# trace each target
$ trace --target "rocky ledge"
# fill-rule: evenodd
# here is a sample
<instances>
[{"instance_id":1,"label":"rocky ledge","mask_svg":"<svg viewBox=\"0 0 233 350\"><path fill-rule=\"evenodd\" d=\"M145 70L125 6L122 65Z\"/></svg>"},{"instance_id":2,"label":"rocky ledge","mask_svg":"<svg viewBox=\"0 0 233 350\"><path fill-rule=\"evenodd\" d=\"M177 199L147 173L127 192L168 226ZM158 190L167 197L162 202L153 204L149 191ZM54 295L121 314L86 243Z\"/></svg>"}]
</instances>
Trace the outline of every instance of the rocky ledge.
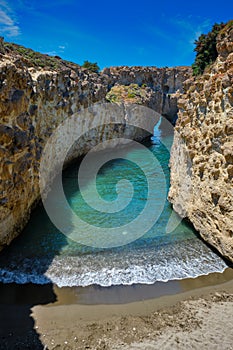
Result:
<instances>
[{"instance_id":1,"label":"rocky ledge","mask_svg":"<svg viewBox=\"0 0 233 350\"><path fill-rule=\"evenodd\" d=\"M191 79L187 80L184 87L185 92L178 102L179 111L170 163L171 171L171 186L169 194L169 198L174 208L181 216L189 219L205 241L214 247L225 257L233 261L233 20L219 34L217 40L218 57L215 63L210 67L196 80Z\"/></svg>"}]
</instances>

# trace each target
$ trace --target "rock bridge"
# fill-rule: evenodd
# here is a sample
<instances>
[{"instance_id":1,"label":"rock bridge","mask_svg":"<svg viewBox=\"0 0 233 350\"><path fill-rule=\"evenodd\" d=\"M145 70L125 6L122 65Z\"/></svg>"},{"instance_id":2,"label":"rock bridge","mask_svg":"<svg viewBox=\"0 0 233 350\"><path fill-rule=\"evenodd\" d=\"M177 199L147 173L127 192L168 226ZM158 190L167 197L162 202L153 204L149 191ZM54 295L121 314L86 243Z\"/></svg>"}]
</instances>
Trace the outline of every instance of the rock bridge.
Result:
<instances>
[{"instance_id":1,"label":"rock bridge","mask_svg":"<svg viewBox=\"0 0 233 350\"><path fill-rule=\"evenodd\" d=\"M11 242L20 232L29 219L32 208L40 198L39 183L39 170L41 154L46 143L55 128L66 119L97 102L106 102L106 95L114 85L123 85L138 84L139 88L142 84L146 90L145 98L141 102L146 106L165 116L168 120L173 120L177 112L177 98L182 91L182 83L191 75L190 68L186 67L166 68L144 67L125 67L107 68L98 74L92 73L75 65L64 64L58 69L36 67L19 55L5 49L2 40L0 46L1 59L0 64L0 113L1 117L0 134L1 144L0 149L1 159L0 174L1 180L0 201L1 205L0 220L0 249ZM109 126L96 133L96 142L115 135L124 135L124 128L116 127L110 129ZM77 145L75 155L79 156L85 154L89 146L90 136L93 141L93 134L85 138ZM142 134L136 136L132 134L131 138L143 138ZM79 122L77 117L77 127L82 128Z\"/></svg>"}]
</instances>

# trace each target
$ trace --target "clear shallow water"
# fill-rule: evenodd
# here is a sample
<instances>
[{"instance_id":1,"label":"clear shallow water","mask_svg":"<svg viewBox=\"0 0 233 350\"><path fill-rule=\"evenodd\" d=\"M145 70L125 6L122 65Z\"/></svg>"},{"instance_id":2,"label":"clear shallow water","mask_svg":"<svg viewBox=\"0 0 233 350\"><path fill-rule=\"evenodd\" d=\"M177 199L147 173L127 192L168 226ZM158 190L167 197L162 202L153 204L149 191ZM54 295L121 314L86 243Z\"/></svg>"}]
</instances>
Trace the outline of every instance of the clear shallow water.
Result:
<instances>
[{"instance_id":1,"label":"clear shallow water","mask_svg":"<svg viewBox=\"0 0 233 350\"><path fill-rule=\"evenodd\" d=\"M170 233L166 233L166 227L172 212L170 204L166 201L160 218L145 235L133 242L121 247L105 249L88 247L73 241L61 233L50 221L41 204L37 207L22 235L13 242L0 256L0 282L9 283L15 282L20 284L30 282L39 284L54 283L60 286L86 286L94 284L103 286L120 285L129 285L137 283L152 284L158 281L164 281L180 279L208 274L212 272L222 272L227 266L224 261L203 243L196 235L192 227L183 221ZM65 171L63 180L64 188L69 203L82 219L100 227L113 227L126 224L138 216L143 209L147 198L147 182L141 170L134 163L121 159L117 159L106 164L99 173L97 179L97 187L100 195L106 200L110 201L116 198L116 183L122 179L129 179L134 187L134 197L128 206L117 214L99 213L94 209L85 204L77 186L77 176L78 170L75 165ZM160 141L170 146L172 140L171 136L162 136L158 133L154 143L147 142L148 149L157 157L163 170L168 190L169 182L169 152ZM157 185L154 191L154 196L147 200L154 201L161 197L161 179L151 165L142 150L128 146L125 150L125 153L143 161L146 168L156 177ZM96 179L88 179L85 190L90 191L90 182ZM127 187L123 190L126 198L129 194Z\"/></svg>"}]
</instances>

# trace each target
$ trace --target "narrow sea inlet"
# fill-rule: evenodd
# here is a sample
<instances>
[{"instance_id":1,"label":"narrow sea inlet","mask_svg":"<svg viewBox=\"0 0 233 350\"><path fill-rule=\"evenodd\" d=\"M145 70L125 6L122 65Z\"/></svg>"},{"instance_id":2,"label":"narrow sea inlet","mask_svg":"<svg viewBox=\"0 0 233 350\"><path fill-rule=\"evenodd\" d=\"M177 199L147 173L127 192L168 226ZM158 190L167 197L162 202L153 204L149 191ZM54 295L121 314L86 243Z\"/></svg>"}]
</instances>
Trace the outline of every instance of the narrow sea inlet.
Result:
<instances>
[{"instance_id":1,"label":"narrow sea inlet","mask_svg":"<svg viewBox=\"0 0 233 350\"><path fill-rule=\"evenodd\" d=\"M0 256L0 282L23 284L27 283L42 284L54 283L59 287L84 286L98 285L103 287L121 285L146 284L191 278L216 272L223 272L227 266L225 262L205 244L199 238L192 226L183 220L174 226L174 230L170 232L166 229L171 215L175 215L169 202L165 199L165 205L159 218L148 232L129 244L106 249L89 247L76 242L61 233L51 222L41 204L35 209L29 222L24 231ZM130 155L130 159L139 159L150 174L154 174L156 182L152 197L147 198L148 190L145 175L137 165L124 159L114 159L108 162L100 169L97 178L90 176L85 186L85 191L91 196L92 185L95 181L100 196L110 203L117 197L116 185L120 180L125 179L129 180L134 188L133 196L129 204L122 210L116 213L107 213L99 212L85 203L78 187L78 165L74 164L64 171L63 178L64 192L72 208L83 220L96 226L108 228L122 226L135 219L142 211L147 201L158 201L162 195L161 185L165 178L167 193L169 188L169 148L172 143L172 136L157 130L155 136L145 141L144 145L157 159L163 171L159 173L150 163L141 147L125 146L124 151L126 155ZM130 196L131 187L125 186L123 193L126 199ZM59 207L59 203L53 204ZM143 217L145 221L150 219Z\"/></svg>"}]
</instances>

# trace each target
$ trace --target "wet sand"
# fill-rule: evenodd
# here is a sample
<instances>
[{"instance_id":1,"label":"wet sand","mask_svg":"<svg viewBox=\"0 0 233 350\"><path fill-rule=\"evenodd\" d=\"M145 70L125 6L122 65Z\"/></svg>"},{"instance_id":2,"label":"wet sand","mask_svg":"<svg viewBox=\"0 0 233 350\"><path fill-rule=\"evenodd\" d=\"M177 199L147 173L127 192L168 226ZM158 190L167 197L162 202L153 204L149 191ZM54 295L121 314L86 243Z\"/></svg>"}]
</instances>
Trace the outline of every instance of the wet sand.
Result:
<instances>
[{"instance_id":1,"label":"wet sand","mask_svg":"<svg viewBox=\"0 0 233 350\"><path fill-rule=\"evenodd\" d=\"M91 310L88 314L89 322L82 319L80 312L79 307L69 306L61 306L49 311L35 309L33 314L36 319L37 330L40 331L40 338L46 349L109 349L139 349L148 350L156 349L160 350L169 349L204 349L209 350L211 349L228 350L232 349L233 339L233 332L232 328L233 316L233 293L225 292L215 292L211 294L206 294L201 297L190 297L168 307L159 308L158 312L148 308L154 304L145 304L143 309L134 305L137 310L133 310L126 305L124 312L124 316L117 316L113 311L112 316L98 317L100 313L93 313L92 322L90 318ZM106 310L98 311L105 314ZM118 310L117 315L118 313L123 310Z\"/></svg>"},{"instance_id":2,"label":"wet sand","mask_svg":"<svg viewBox=\"0 0 233 350\"><path fill-rule=\"evenodd\" d=\"M233 339L232 323L233 319L233 269L227 268L223 274L217 273L190 279L147 285L123 286L107 288L95 286L83 288L59 288L55 286L9 286L1 287L1 315L5 315L0 331L1 337L0 349L128 349L201 349L232 349Z\"/></svg>"}]
</instances>

